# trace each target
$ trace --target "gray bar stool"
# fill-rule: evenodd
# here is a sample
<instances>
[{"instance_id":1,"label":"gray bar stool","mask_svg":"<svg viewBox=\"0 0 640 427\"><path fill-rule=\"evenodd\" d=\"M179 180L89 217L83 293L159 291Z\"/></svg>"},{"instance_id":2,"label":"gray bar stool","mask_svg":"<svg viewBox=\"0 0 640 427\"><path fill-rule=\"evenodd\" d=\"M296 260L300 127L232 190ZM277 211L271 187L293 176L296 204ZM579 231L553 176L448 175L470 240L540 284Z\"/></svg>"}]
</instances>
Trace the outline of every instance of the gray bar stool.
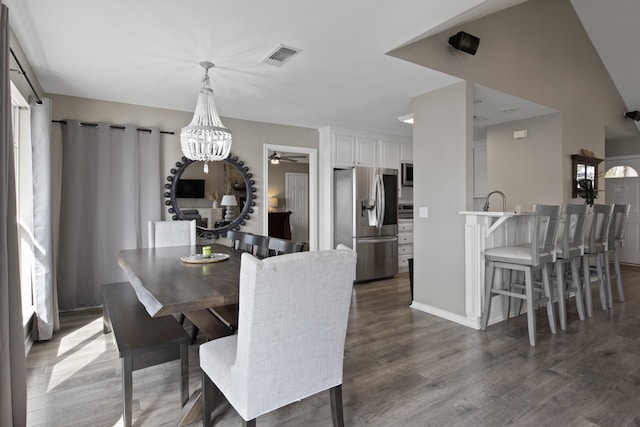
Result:
<instances>
[{"instance_id":1,"label":"gray bar stool","mask_svg":"<svg viewBox=\"0 0 640 427\"><path fill-rule=\"evenodd\" d=\"M498 295L525 300L527 309L529 340L531 347L536 345L536 332L535 309L538 305L546 304L547 314L551 332L555 334L556 328L550 284L548 266L555 261L555 247L557 227L561 206L537 205L534 208L535 214L532 218L531 241L529 245L498 247L486 250L484 253L487 264L485 284L485 291L481 321L481 329L486 330L490 313L492 296ZM495 268L506 270L523 271L525 278L524 293L513 292L522 287L518 284L508 283L505 288L494 282ZM534 288L533 271L541 271L543 286L542 290Z\"/></svg>"},{"instance_id":2,"label":"gray bar stool","mask_svg":"<svg viewBox=\"0 0 640 427\"><path fill-rule=\"evenodd\" d=\"M579 273L579 262L584 252L584 242L585 224L589 206L585 204L568 204L564 207L558 233L559 240L556 245L555 277L558 300L558 310L561 330L566 330L566 299L575 292L575 300L580 320L585 319L581 277ZM570 264L571 274L571 280L566 282L564 264Z\"/></svg>"},{"instance_id":3,"label":"gray bar stool","mask_svg":"<svg viewBox=\"0 0 640 427\"><path fill-rule=\"evenodd\" d=\"M602 309L606 311L609 307L601 257L607 250L608 246L608 236L610 224L614 206L612 205L595 204L592 208L590 230L589 235L585 240L584 254L582 258L584 290L587 315L590 319L592 316L592 304L591 285L595 282L599 283L600 298ZM595 275L591 275L592 271L590 263L590 258L595 258Z\"/></svg>"}]
</instances>

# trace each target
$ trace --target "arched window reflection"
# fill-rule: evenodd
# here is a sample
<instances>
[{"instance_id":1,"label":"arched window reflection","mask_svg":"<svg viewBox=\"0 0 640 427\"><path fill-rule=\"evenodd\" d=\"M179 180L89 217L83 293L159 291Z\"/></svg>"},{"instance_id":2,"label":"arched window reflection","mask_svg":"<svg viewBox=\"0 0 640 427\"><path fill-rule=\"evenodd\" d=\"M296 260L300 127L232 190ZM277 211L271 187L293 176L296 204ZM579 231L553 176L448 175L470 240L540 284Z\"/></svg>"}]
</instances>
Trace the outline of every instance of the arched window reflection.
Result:
<instances>
[{"instance_id":1,"label":"arched window reflection","mask_svg":"<svg viewBox=\"0 0 640 427\"><path fill-rule=\"evenodd\" d=\"M637 171L633 167L629 166L616 166L609 169L605 174L605 178L618 178L635 177L639 176Z\"/></svg>"}]
</instances>

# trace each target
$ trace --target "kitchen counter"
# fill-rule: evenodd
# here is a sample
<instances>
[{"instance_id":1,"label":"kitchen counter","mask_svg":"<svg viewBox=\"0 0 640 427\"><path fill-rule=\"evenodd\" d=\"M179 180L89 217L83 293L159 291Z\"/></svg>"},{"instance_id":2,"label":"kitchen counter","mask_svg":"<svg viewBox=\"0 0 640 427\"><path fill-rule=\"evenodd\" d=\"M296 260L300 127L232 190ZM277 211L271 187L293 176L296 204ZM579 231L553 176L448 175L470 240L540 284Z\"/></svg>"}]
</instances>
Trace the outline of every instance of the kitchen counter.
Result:
<instances>
[{"instance_id":1,"label":"kitchen counter","mask_svg":"<svg viewBox=\"0 0 640 427\"><path fill-rule=\"evenodd\" d=\"M465 226L465 310L467 325L476 329L480 329L480 320L484 290L485 268L484 251L490 248L517 244L530 241L532 212L525 212L521 213L509 212L461 211L457 212L466 217ZM490 324L503 320L502 305L498 299L492 303L492 309L489 320ZM496 274L500 274L499 270Z\"/></svg>"}]
</instances>

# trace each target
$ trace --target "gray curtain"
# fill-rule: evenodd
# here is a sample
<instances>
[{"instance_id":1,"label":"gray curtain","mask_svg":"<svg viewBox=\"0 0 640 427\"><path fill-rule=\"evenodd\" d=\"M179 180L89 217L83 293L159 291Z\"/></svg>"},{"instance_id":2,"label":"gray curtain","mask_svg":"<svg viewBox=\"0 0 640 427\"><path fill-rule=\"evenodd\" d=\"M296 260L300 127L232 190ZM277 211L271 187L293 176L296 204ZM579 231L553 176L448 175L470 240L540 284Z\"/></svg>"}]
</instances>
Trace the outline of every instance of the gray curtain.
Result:
<instances>
[{"instance_id":1,"label":"gray curtain","mask_svg":"<svg viewBox=\"0 0 640 427\"><path fill-rule=\"evenodd\" d=\"M0 426L26 426L26 390L25 335L23 326L19 269L14 160L12 133L10 83L9 70L9 11L5 5L1 5L0 30L0 191L0 203Z\"/></svg>"},{"instance_id":2,"label":"gray curtain","mask_svg":"<svg viewBox=\"0 0 640 427\"><path fill-rule=\"evenodd\" d=\"M39 105L34 97L30 99L31 117L32 173L33 203L33 230L35 271L33 284L36 318L36 327L34 331L34 338L41 340L47 340L51 338L54 330L59 330L59 321L54 269L53 232L52 173L51 138L51 100L44 98Z\"/></svg>"},{"instance_id":3,"label":"gray curtain","mask_svg":"<svg viewBox=\"0 0 640 427\"><path fill-rule=\"evenodd\" d=\"M135 126L127 126L121 130L103 122L96 125L84 124L74 120L66 120L67 124L62 126L63 139L62 184L57 280L60 311L64 310L101 305L100 285L127 280L117 262L118 250L145 247L147 240L147 221L160 219L163 193L160 166L160 144L159 131L153 128L151 132L138 131Z\"/></svg>"}]
</instances>

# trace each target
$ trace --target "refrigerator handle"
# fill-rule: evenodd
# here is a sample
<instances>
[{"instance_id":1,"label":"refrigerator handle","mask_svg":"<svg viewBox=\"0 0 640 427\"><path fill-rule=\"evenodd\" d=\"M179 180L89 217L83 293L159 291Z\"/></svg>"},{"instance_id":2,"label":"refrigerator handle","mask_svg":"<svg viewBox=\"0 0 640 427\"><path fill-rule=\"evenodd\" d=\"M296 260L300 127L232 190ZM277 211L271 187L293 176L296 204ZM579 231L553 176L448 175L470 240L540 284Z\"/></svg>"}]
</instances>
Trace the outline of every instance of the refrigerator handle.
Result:
<instances>
[{"instance_id":1,"label":"refrigerator handle","mask_svg":"<svg viewBox=\"0 0 640 427\"><path fill-rule=\"evenodd\" d=\"M378 173L377 179L378 183L378 204L377 202L378 210L378 223L377 225L379 229L382 228L384 222L385 208L385 201L386 197L383 178L381 173Z\"/></svg>"}]
</instances>

